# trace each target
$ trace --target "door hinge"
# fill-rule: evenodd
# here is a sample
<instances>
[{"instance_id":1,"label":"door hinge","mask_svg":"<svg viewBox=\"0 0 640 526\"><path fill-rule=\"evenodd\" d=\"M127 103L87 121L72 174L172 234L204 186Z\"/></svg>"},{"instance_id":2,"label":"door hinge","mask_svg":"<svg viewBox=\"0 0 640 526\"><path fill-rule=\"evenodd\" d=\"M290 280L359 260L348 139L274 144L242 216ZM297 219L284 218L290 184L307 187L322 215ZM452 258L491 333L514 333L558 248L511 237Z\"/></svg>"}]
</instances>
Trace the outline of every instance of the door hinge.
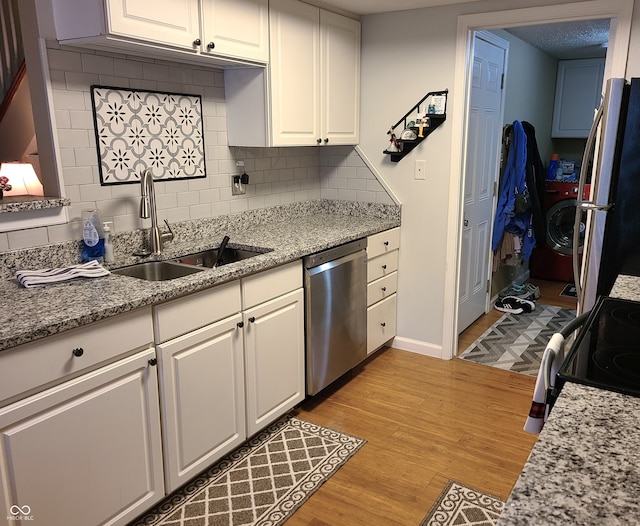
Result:
<instances>
[{"instance_id":1,"label":"door hinge","mask_svg":"<svg viewBox=\"0 0 640 526\"><path fill-rule=\"evenodd\" d=\"M486 286L486 292L487 294L490 293L490 281L488 278Z\"/></svg>"},{"instance_id":2,"label":"door hinge","mask_svg":"<svg viewBox=\"0 0 640 526\"><path fill-rule=\"evenodd\" d=\"M505 77L504 72L501 76L501 84L500 89L503 90L504 88Z\"/></svg>"},{"instance_id":3,"label":"door hinge","mask_svg":"<svg viewBox=\"0 0 640 526\"><path fill-rule=\"evenodd\" d=\"M499 182L495 181L493 183L493 195L494 197L497 196L498 188L498 183Z\"/></svg>"}]
</instances>

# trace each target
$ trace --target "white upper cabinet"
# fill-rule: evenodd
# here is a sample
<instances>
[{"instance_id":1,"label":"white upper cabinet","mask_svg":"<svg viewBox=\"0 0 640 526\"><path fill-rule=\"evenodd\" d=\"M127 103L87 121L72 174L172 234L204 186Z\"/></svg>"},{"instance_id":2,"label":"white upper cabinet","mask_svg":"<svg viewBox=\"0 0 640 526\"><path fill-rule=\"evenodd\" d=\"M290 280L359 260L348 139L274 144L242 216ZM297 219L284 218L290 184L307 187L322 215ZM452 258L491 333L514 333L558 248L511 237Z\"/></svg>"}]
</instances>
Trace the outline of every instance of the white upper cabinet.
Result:
<instances>
[{"instance_id":1,"label":"white upper cabinet","mask_svg":"<svg viewBox=\"0 0 640 526\"><path fill-rule=\"evenodd\" d=\"M204 53L217 54L244 59L252 59L256 61L265 63L269 61L268 4L268 0L202 0L202 49Z\"/></svg>"},{"instance_id":2,"label":"white upper cabinet","mask_svg":"<svg viewBox=\"0 0 640 526\"><path fill-rule=\"evenodd\" d=\"M603 82L605 59L601 58L592 59L560 60L558 66L552 126L552 138L587 138L594 119L594 112L600 105Z\"/></svg>"},{"instance_id":3,"label":"white upper cabinet","mask_svg":"<svg viewBox=\"0 0 640 526\"><path fill-rule=\"evenodd\" d=\"M52 0L57 38L61 43L82 45L91 47L124 49L133 53L169 59L176 58L227 65L237 62L268 63L268 0L156 0L152 2L145 0Z\"/></svg>"},{"instance_id":4,"label":"white upper cabinet","mask_svg":"<svg viewBox=\"0 0 640 526\"><path fill-rule=\"evenodd\" d=\"M358 144L359 138L360 47L361 22L294 0L271 0L269 13L270 27L270 64L268 69L241 69L225 71L225 87L229 144L239 146L293 146Z\"/></svg>"}]
</instances>

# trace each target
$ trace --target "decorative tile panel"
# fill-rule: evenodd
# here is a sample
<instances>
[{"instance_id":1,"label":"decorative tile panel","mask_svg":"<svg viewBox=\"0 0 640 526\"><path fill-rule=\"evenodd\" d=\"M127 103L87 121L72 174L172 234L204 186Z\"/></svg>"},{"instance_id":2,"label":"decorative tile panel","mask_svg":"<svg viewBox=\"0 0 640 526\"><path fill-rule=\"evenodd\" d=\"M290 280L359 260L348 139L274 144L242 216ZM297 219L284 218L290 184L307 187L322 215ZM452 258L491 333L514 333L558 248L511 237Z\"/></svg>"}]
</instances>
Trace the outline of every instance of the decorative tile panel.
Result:
<instances>
[{"instance_id":1,"label":"decorative tile panel","mask_svg":"<svg viewBox=\"0 0 640 526\"><path fill-rule=\"evenodd\" d=\"M100 180L102 185L138 183L145 170L150 169L155 180L167 180L206 177L204 149L201 96L197 95L145 91L99 86L91 86L91 94L99 162Z\"/></svg>"}]
</instances>

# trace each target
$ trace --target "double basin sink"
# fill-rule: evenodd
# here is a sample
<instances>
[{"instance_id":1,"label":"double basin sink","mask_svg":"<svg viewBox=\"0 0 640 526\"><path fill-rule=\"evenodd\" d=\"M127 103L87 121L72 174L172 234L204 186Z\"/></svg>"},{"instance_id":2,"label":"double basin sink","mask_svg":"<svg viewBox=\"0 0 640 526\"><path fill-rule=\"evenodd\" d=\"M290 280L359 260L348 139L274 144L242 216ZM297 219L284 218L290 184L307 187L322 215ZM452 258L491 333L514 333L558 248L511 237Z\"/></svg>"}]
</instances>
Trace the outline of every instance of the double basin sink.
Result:
<instances>
[{"instance_id":1,"label":"double basin sink","mask_svg":"<svg viewBox=\"0 0 640 526\"><path fill-rule=\"evenodd\" d=\"M260 255L267 251L256 251L225 248L220 262L216 265L218 258L218 249L212 249L165 261L151 261L113 270L112 273L152 281L165 281L190 275L201 271L205 269L232 263Z\"/></svg>"}]
</instances>

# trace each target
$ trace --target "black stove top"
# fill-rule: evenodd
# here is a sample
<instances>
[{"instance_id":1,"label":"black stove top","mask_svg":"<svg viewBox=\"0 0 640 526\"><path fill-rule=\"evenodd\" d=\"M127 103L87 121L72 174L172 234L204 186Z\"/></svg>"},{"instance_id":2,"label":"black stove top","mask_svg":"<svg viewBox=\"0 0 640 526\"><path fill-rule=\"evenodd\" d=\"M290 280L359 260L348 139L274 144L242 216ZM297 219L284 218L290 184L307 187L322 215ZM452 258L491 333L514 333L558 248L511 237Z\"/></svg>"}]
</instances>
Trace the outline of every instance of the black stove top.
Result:
<instances>
[{"instance_id":1,"label":"black stove top","mask_svg":"<svg viewBox=\"0 0 640 526\"><path fill-rule=\"evenodd\" d=\"M630 395L640 397L640 302L603 297L597 303L559 370L558 375L561 381L570 381Z\"/></svg>"}]
</instances>

